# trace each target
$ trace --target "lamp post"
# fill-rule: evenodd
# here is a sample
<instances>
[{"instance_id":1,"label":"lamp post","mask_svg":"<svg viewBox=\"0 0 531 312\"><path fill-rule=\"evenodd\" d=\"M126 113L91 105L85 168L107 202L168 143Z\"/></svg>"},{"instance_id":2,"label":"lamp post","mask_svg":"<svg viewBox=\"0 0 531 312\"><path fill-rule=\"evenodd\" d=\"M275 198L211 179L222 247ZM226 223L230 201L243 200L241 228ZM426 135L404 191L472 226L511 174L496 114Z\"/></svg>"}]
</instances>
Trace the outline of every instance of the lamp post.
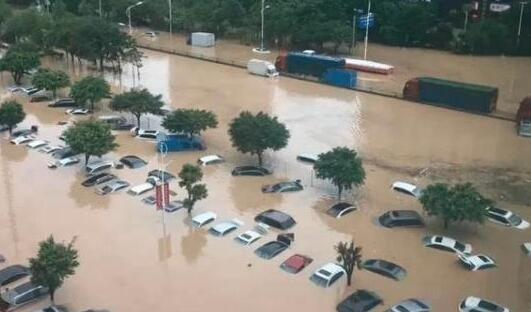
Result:
<instances>
[{"instance_id":1,"label":"lamp post","mask_svg":"<svg viewBox=\"0 0 531 312\"><path fill-rule=\"evenodd\" d=\"M528 5L528 1L523 1L521 2L520 3L520 10L519 21L517 37L517 46L519 46L520 40L521 30L522 26L522 22L524 7L527 3Z\"/></svg>"},{"instance_id":2,"label":"lamp post","mask_svg":"<svg viewBox=\"0 0 531 312\"><path fill-rule=\"evenodd\" d=\"M170 39L172 35L172 0L168 0L169 8L169 29Z\"/></svg>"},{"instance_id":3,"label":"lamp post","mask_svg":"<svg viewBox=\"0 0 531 312\"><path fill-rule=\"evenodd\" d=\"M142 1L137 2L137 3L126 8L126 14L128 18L129 31L129 35L133 34L132 33L131 18L131 9L138 6L142 5L144 2Z\"/></svg>"},{"instance_id":4,"label":"lamp post","mask_svg":"<svg viewBox=\"0 0 531 312\"><path fill-rule=\"evenodd\" d=\"M367 20L365 36L365 40L364 55L364 60L368 59L367 58L368 41L369 23L371 4L371 0L368 0L368 5Z\"/></svg>"},{"instance_id":5,"label":"lamp post","mask_svg":"<svg viewBox=\"0 0 531 312\"><path fill-rule=\"evenodd\" d=\"M263 53L269 53L269 51L265 49L264 42L264 25L265 13L265 9L267 9L269 8L269 4L267 7L265 4L265 0L262 0L261 3L261 43L259 48L254 48L253 50L254 52Z\"/></svg>"}]
</instances>

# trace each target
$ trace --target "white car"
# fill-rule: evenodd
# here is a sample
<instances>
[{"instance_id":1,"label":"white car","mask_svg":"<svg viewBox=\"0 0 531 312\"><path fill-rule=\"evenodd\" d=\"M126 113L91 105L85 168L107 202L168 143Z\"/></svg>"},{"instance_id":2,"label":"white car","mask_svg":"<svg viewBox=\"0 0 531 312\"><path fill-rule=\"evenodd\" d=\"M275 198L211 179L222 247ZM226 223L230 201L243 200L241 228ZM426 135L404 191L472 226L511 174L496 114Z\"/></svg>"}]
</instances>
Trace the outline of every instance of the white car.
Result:
<instances>
[{"instance_id":1,"label":"white car","mask_svg":"<svg viewBox=\"0 0 531 312\"><path fill-rule=\"evenodd\" d=\"M80 162L80 159L76 157L68 157L57 161L48 163L48 168L53 169L60 167L64 167L69 166L76 164Z\"/></svg>"},{"instance_id":2,"label":"white car","mask_svg":"<svg viewBox=\"0 0 531 312\"><path fill-rule=\"evenodd\" d=\"M86 115L90 113L90 110L83 108L73 108L72 109L68 109L64 112L67 114L72 115Z\"/></svg>"},{"instance_id":3,"label":"white car","mask_svg":"<svg viewBox=\"0 0 531 312\"><path fill-rule=\"evenodd\" d=\"M490 207L487 210L487 216L490 221L503 225L516 228L521 230L529 228L530 224L519 216L510 211L498 208Z\"/></svg>"},{"instance_id":4,"label":"white car","mask_svg":"<svg viewBox=\"0 0 531 312\"><path fill-rule=\"evenodd\" d=\"M472 251L472 246L469 244L464 244L452 238L438 235L432 236L427 236L423 238L423 242L425 247L429 247L445 251L452 252L459 254L470 254Z\"/></svg>"},{"instance_id":5,"label":"white car","mask_svg":"<svg viewBox=\"0 0 531 312\"><path fill-rule=\"evenodd\" d=\"M312 154L305 153L297 155L296 159L302 162L305 162L313 164L316 163L319 157L319 155L317 154Z\"/></svg>"},{"instance_id":6,"label":"white car","mask_svg":"<svg viewBox=\"0 0 531 312\"><path fill-rule=\"evenodd\" d=\"M227 222L221 222L213 226L209 229L209 233L215 236L222 237L234 231L239 227L243 225L243 222L239 220L235 219L232 220Z\"/></svg>"},{"instance_id":7,"label":"white car","mask_svg":"<svg viewBox=\"0 0 531 312\"><path fill-rule=\"evenodd\" d=\"M62 149L65 148L62 146L52 145L48 145L39 150L39 151L44 153L49 154Z\"/></svg>"},{"instance_id":8,"label":"white car","mask_svg":"<svg viewBox=\"0 0 531 312\"><path fill-rule=\"evenodd\" d=\"M496 303L492 302L476 297L470 296L463 300L459 306L459 311L462 312L510 312L509 309L501 306Z\"/></svg>"},{"instance_id":9,"label":"white car","mask_svg":"<svg viewBox=\"0 0 531 312\"><path fill-rule=\"evenodd\" d=\"M27 144L27 148L28 147L32 149L35 149L46 146L49 142L44 140L35 140Z\"/></svg>"},{"instance_id":10,"label":"white car","mask_svg":"<svg viewBox=\"0 0 531 312\"><path fill-rule=\"evenodd\" d=\"M154 185L150 183L146 182L136 186L128 190L127 193L131 195L136 196L143 194L153 189L154 189Z\"/></svg>"},{"instance_id":11,"label":"white car","mask_svg":"<svg viewBox=\"0 0 531 312\"><path fill-rule=\"evenodd\" d=\"M462 264L468 269L472 271L484 270L485 269L495 268L497 266L496 265L493 259L483 254L473 255L458 254L458 257Z\"/></svg>"},{"instance_id":12,"label":"white car","mask_svg":"<svg viewBox=\"0 0 531 312\"><path fill-rule=\"evenodd\" d=\"M217 214L213 212L207 212L200 214L192 218L192 223L193 227L198 228L202 227L207 224L214 221L217 217Z\"/></svg>"},{"instance_id":13,"label":"white car","mask_svg":"<svg viewBox=\"0 0 531 312\"><path fill-rule=\"evenodd\" d=\"M525 255L530 256L531 256L531 242L526 242L522 244L521 247Z\"/></svg>"},{"instance_id":14,"label":"white car","mask_svg":"<svg viewBox=\"0 0 531 312\"><path fill-rule=\"evenodd\" d=\"M420 198L422 194L422 189L415 185L407 182L397 181L396 181L391 186L393 190L412 196L418 198Z\"/></svg>"},{"instance_id":15,"label":"white car","mask_svg":"<svg viewBox=\"0 0 531 312\"><path fill-rule=\"evenodd\" d=\"M19 145L25 144L30 142L34 140L35 138L35 137L28 135L23 135L15 138L10 141L12 144Z\"/></svg>"},{"instance_id":16,"label":"white car","mask_svg":"<svg viewBox=\"0 0 531 312\"><path fill-rule=\"evenodd\" d=\"M202 166L217 164L222 163L225 161L223 157L219 155L207 155L209 156L205 156L198 159L197 163Z\"/></svg>"},{"instance_id":17,"label":"white car","mask_svg":"<svg viewBox=\"0 0 531 312\"><path fill-rule=\"evenodd\" d=\"M141 129L137 127L133 127L130 131L131 135L137 138L142 139L152 140L156 140L158 135L159 135L160 131L156 130L151 130Z\"/></svg>"},{"instance_id":18,"label":"white car","mask_svg":"<svg viewBox=\"0 0 531 312\"><path fill-rule=\"evenodd\" d=\"M343 268L339 265L335 263L328 263L323 266L317 270L311 275L310 280L319 286L324 287L329 287L334 284L337 280L346 274Z\"/></svg>"},{"instance_id":19,"label":"white car","mask_svg":"<svg viewBox=\"0 0 531 312\"><path fill-rule=\"evenodd\" d=\"M258 240L263 236L255 231L249 230L239 235L235 238L235 241L245 246L251 245L253 243Z\"/></svg>"}]
</instances>

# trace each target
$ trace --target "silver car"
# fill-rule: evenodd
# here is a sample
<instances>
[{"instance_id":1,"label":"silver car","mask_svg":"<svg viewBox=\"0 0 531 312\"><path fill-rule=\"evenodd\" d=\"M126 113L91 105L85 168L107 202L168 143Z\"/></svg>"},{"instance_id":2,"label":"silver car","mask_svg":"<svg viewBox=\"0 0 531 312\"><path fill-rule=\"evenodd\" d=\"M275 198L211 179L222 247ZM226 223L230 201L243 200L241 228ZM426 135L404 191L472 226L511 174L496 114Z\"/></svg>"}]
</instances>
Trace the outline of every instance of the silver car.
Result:
<instances>
[{"instance_id":1,"label":"silver car","mask_svg":"<svg viewBox=\"0 0 531 312\"><path fill-rule=\"evenodd\" d=\"M131 185L127 182L122 180L118 180L111 182L108 184L102 186L95 189L96 194L101 195L105 195L107 194L116 192L125 188L129 187Z\"/></svg>"}]
</instances>

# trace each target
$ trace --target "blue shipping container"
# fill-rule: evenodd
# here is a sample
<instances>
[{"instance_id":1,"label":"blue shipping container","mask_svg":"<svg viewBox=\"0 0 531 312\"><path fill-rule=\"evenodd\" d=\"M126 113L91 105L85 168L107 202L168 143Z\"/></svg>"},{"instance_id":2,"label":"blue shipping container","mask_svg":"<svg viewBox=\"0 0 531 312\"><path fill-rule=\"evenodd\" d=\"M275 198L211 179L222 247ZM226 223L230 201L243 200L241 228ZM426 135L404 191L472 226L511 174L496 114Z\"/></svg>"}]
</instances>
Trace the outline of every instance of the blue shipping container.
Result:
<instances>
[{"instance_id":1,"label":"blue shipping container","mask_svg":"<svg viewBox=\"0 0 531 312\"><path fill-rule=\"evenodd\" d=\"M325 83L336 86L353 89L355 88L357 81L357 72L341 69L330 69L325 72L322 78Z\"/></svg>"},{"instance_id":2,"label":"blue shipping container","mask_svg":"<svg viewBox=\"0 0 531 312\"><path fill-rule=\"evenodd\" d=\"M345 60L341 58L338 58L321 55L312 55L303 53L295 52L290 52L287 56L287 72L295 74L309 75L320 78L328 69L339 68L344 68L345 64Z\"/></svg>"},{"instance_id":3,"label":"blue shipping container","mask_svg":"<svg viewBox=\"0 0 531 312\"><path fill-rule=\"evenodd\" d=\"M206 148L203 142L199 136L195 136L190 139L188 135L180 134L176 134L172 135L159 135L157 142L157 152L167 152L190 151L197 150L205 150Z\"/></svg>"}]
</instances>

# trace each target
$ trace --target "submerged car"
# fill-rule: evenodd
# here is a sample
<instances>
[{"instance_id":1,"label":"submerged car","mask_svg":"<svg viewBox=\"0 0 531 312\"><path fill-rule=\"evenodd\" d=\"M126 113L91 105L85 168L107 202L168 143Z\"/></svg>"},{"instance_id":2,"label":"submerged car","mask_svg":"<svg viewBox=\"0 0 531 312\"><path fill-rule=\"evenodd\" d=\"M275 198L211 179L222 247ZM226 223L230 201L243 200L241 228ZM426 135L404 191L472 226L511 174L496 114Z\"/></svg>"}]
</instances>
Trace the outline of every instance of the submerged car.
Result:
<instances>
[{"instance_id":1,"label":"submerged car","mask_svg":"<svg viewBox=\"0 0 531 312\"><path fill-rule=\"evenodd\" d=\"M112 174L108 173L100 173L92 176L87 179L81 183L83 186L88 187L101 184L112 180L116 178L116 176Z\"/></svg>"},{"instance_id":2,"label":"submerged car","mask_svg":"<svg viewBox=\"0 0 531 312\"><path fill-rule=\"evenodd\" d=\"M281 269L289 273L296 274L302 270L307 266L313 262L313 259L307 256L298 254L295 254L283 262L280 266Z\"/></svg>"},{"instance_id":3,"label":"submerged car","mask_svg":"<svg viewBox=\"0 0 531 312\"><path fill-rule=\"evenodd\" d=\"M10 143L16 145L20 145L25 144L31 142L35 139L35 137L30 135L21 135L11 140Z\"/></svg>"},{"instance_id":4,"label":"submerged car","mask_svg":"<svg viewBox=\"0 0 531 312\"><path fill-rule=\"evenodd\" d=\"M76 157L68 157L56 161L48 163L48 168L53 169L55 169L60 167L64 167L71 166L80 162L80 159Z\"/></svg>"},{"instance_id":5,"label":"submerged car","mask_svg":"<svg viewBox=\"0 0 531 312\"><path fill-rule=\"evenodd\" d=\"M459 306L459 311L462 312L509 312L509 309L498 304L493 302L482 299L477 297L469 296L462 301Z\"/></svg>"},{"instance_id":6,"label":"submerged car","mask_svg":"<svg viewBox=\"0 0 531 312\"><path fill-rule=\"evenodd\" d=\"M490 221L503 225L516 228L521 230L529 228L530 224L519 216L510 211L498 208L490 207L487 210L487 216Z\"/></svg>"},{"instance_id":7,"label":"submerged car","mask_svg":"<svg viewBox=\"0 0 531 312\"><path fill-rule=\"evenodd\" d=\"M346 274L343 268L339 265L335 263L327 263L317 270L311 275L310 280L315 284L321 287L329 287L333 285L339 279Z\"/></svg>"},{"instance_id":8,"label":"submerged car","mask_svg":"<svg viewBox=\"0 0 531 312\"><path fill-rule=\"evenodd\" d=\"M418 198L420 198L422 194L422 189L415 185L407 182L397 181L392 184L392 189L398 192L412 196Z\"/></svg>"},{"instance_id":9,"label":"submerged car","mask_svg":"<svg viewBox=\"0 0 531 312\"><path fill-rule=\"evenodd\" d=\"M174 175L168 172L160 170L153 170L149 172L148 173L148 177L154 177L161 181L170 181L176 178Z\"/></svg>"},{"instance_id":10,"label":"submerged car","mask_svg":"<svg viewBox=\"0 0 531 312\"><path fill-rule=\"evenodd\" d=\"M203 166L212 165L222 163L225 161L223 157L219 155L206 155L208 156L204 156L198 159L197 164Z\"/></svg>"},{"instance_id":11,"label":"submerged car","mask_svg":"<svg viewBox=\"0 0 531 312\"><path fill-rule=\"evenodd\" d=\"M30 142L27 145L28 148L35 149L40 148L45 146L50 142L43 140L34 140Z\"/></svg>"},{"instance_id":12,"label":"submerged car","mask_svg":"<svg viewBox=\"0 0 531 312\"><path fill-rule=\"evenodd\" d=\"M138 196L145 193L150 191L154 189L154 185L150 183L146 182L131 188L127 192L127 194L134 196Z\"/></svg>"},{"instance_id":13,"label":"submerged car","mask_svg":"<svg viewBox=\"0 0 531 312\"><path fill-rule=\"evenodd\" d=\"M160 131L156 130L153 130L141 129L137 127L133 127L130 131L131 135L135 137L140 139L153 140L157 140L157 136L159 135Z\"/></svg>"},{"instance_id":14,"label":"submerged car","mask_svg":"<svg viewBox=\"0 0 531 312\"><path fill-rule=\"evenodd\" d=\"M264 259L268 260L273 258L285 250L289 247L289 245L283 242L276 240L275 241L271 241L266 243L255 250L255 254Z\"/></svg>"},{"instance_id":15,"label":"submerged car","mask_svg":"<svg viewBox=\"0 0 531 312\"><path fill-rule=\"evenodd\" d=\"M379 259L370 259L363 262L362 267L366 270L398 281L403 280L406 276L406 270L398 265L388 261Z\"/></svg>"},{"instance_id":16,"label":"submerged car","mask_svg":"<svg viewBox=\"0 0 531 312\"><path fill-rule=\"evenodd\" d=\"M495 268L497 266L496 265L493 259L483 254L473 255L458 254L458 257L461 263L468 269L472 271L484 270L485 269Z\"/></svg>"},{"instance_id":17,"label":"submerged car","mask_svg":"<svg viewBox=\"0 0 531 312\"><path fill-rule=\"evenodd\" d=\"M53 145L49 145L45 146L39 150L40 152L48 154L53 153L60 150L64 148L63 146Z\"/></svg>"},{"instance_id":18,"label":"submerged car","mask_svg":"<svg viewBox=\"0 0 531 312\"><path fill-rule=\"evenodd\" d=\"M270 175L271 171L265 168L258 166L241 166L233 169L232 174L234 176L263 176Z\"/></svg>"},{"instance_id":19,"label":"submerged car","mask_svg":"<svg viewBox=\"0 0 531 312\"><path fill-rule=\"evenodd\" d=\"M198 215L192 218L192 226L196 228L200 228L212 222L217 218L217 214L209 211Z\"/></svg>"},{"instance_id":20,"label":"submerged car","mask_svg":"<svg viewBox=\"0 0 531 312\"><path fill-rule=\"evenodd\" d=\"M129 155L121 158L119 161L126 166L131 169L135 169L143 167L148 163L139 157L134 155Z\"/></svg>"},{"instance_id":21,"label":"submerged car","mask_svg":"<svg viewBox=\"0 0 531 312\"><path fill-rule=\"evenodd\" d=\"M431 309L430 305L426 302L422 300L414 298L410 298L402 301L385 311L386 312L429 312L432 310Z\"/></svg>"},{"instance_id":22,"label":"submerged car","mask_svg":"<svg viewBox=\"0 0 531 312\"><path fill-rule=\"evenodd\" d=\"M104 195L117 192L125 188L129 187L130 184L128 182L121 180L117 180L102 186L95 189L96 194L100 195Z\"/></svg>"},{"instance_id":23,"label":"submerged car","mask_svg":"<svg viewBox=\"0 0 531 312\"><path fill-rule=\"evenodd\" d=\"M443 236L436 235L434 236L427 236L423 238L424 247L428 247L459 254L459 253L470 254L472 251L472 246L469 244L464 244L452 238Z\"/></svg>"},{"instance_id":24,"label":"submerged car","mask_svg":"<svg viewBox=\"0 0 531 312\"><path fill-rule=\"evenodd\" d=\"M377 306L383 304L383 299L374 292L361 289L363 290L358 290L350 295L345 299L337 305L336 310L339 312L367 312L373 310Z\"/></svg>"},{"instance_id":25,"label":"submerged car","mask_svg":"<svg viewBox=\"0 0 531 312\"><path fill-rule=\"evenodd\" d=\"M49 290L45 287L39 285L35 285L31 282L27 282L11 289L5 291L1 295L2 300L9 305L8 310L14 309L27 304L31 302L35 301L43 297L49 293Z\"/></svg>"},{"instance_id":26,"label":"submerged car","mask_svg":"<svg viewBox=\"0 0 531 312\"><path fill-rule=\"evenodd\" d=\"M92 112L88 109L82 108L74 108L70 109L68 109L64 112L67 114L72 115L86 115L91 113Z\"/></svg>"},{"instance_id":27,"label":"submerged car","mask_svg":"<svg viewBox=\"0 0 531 312\"><path fill-rule=\"evenodd\" d=\"M385 213L378 218L378 222L383 226L388 228L401 227L420 227L424 226L424 222L418 212L411 210L393 210Z\"/></svg>"},{"instance_id":28,"label":"submerged car","mask_svg":"<svg viewBox=\"0 0 531 312\"><path fill-rule=\"evenodd\" d=\"M235 238L235 241L245 246L251 245L253 243L258 240L263 236L255 231L249 230L239 235Z\"/></svg>"},{"instance_id":29,"label":"submerged car","mask_svg":"<svg viewBox=\"0 0 531 312\"><path fill-rule=\"evenodd\" d=\"M214 236L221 237L225 236L239 228L239 227L243 225L243 222L239 220L235 219L230 221L225 222L221 222L213 226L209 229L209 233L213 235Z\"/></svg>"},{"instance_id":30,"label":"submerged car","mask_svg":"<svg viewBox=\"0 0 531 312\"><path fill-rule=\"evenodd\" d=\"M294 192L303 190L303 187L300 180L296 180L294 181L282 182L270 185L264 185L262 188L262 192L265 193L275 193Z\"/></svg>"},{"instance_id":31,"label":"submerged car","mask_svg":"<svg viewBox=\"0 0 531 312\"><path fill-rule=\"evenodd\" d=\"M25 277L30 275L30 271L27 267L20 265L11 265L0 270L0 286L4 286Z\"/></svg>"},{"instance_id":32,"label":"submerged car","mask_svg":"<svg viewBox=\"0 0 531 312\"><path fill-rule=\"evenodd\" d=\"M297 155L296 159L299 161L308 163L312 164L316 163L319 157L319 155L317 154L312 154L305 153Z\"/></svg>"},{"instance_id":33,"label":"submerged car","mask_svg":"<svg viewBox=\"0 0 531 312\"><path fill-rule=\"evenodd\" d=\"M256 222L263 223L267 225L281 230L285 230L293 227L296 223L294 219L289 215L277 210L271 209L258 214L254 219Z\"/></svg>"},{"instance_id":34,"label":"submerged car","mask_svg":"<svg viewBox=\"0 0 531 312\"><path fill-rule=\"evenodd\" d=\"M329 216L331 216L335 218L340 218L347 214L348 214L356 210L357 208L351 204L346 202L339 202L330 207L326 212Z\"/></svg>"}]
</instances>

